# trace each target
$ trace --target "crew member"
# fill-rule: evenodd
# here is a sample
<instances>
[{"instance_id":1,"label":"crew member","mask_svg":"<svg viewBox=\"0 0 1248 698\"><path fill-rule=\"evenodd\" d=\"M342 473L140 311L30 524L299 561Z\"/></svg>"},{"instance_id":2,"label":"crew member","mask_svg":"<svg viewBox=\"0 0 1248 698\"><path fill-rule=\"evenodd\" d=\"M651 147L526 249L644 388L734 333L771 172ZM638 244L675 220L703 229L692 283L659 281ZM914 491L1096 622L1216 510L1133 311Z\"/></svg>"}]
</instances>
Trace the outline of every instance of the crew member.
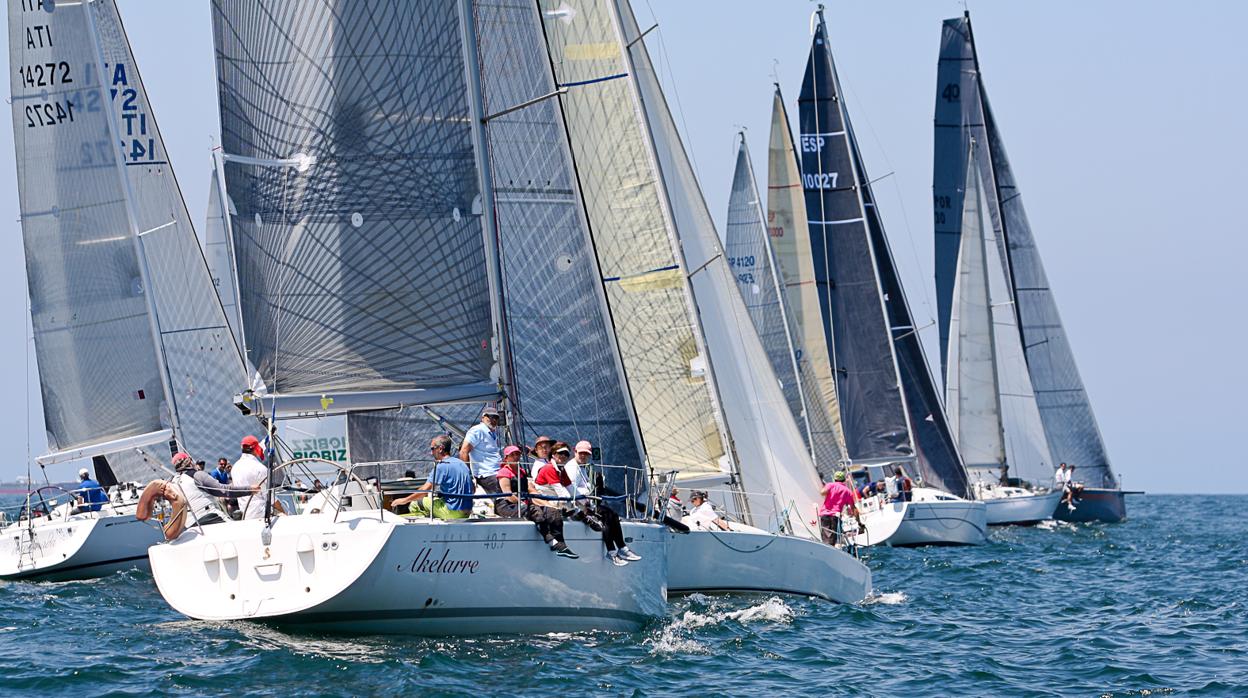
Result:
<instances>
[{"instance_id":1,"label":"crew member","mask_svg":"<svg viewBox=\"0 0 1248 698\"><path fill-rule=\"evenodd\" d=\"M430 449L434 464L426 481L415 493L394 501L391 505L396 508L407 504L409 513L430 516L440 519L467 519L472 511L473 480L468 465L458 458L451 456L452 442L450 436L440 435L431 440ZM429 497L431 490L435 493L435 497Z\"/></svg>"},{"instance_id":2,"label":"crew member","mask_svg":"<svg viewBox=\"0 0 1248 698\"><path fill-rule=\"evenodd\" d=\"M500 413L495 407L487 405L482 414L481 421L467 430L459 452L459 460L471 463L475 482L487 493L496 494L500 492L497 476L501 461L501 449L498 428L500 421Z\"/></svg>"}]
</instances>

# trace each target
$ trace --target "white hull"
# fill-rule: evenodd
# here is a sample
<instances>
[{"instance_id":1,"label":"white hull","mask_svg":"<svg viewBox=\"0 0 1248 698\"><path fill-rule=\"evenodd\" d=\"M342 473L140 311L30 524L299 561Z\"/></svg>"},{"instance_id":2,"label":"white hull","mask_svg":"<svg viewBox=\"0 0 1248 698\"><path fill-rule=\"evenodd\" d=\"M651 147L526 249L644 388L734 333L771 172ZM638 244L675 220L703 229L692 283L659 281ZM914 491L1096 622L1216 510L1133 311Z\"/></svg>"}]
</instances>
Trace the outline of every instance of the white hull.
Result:
<instances>
[{"instance_id":1,"label":"white hull","mask_svg":"<svg viewBox=\"0 0 1248 698\"><path fill-rule=\"evenodd\" d=\"M135 520L133 506L114 508L107 505L104 511L71 515L66 517L54 512L53 517L36 519L31 527L25 522L14 523L0 530L0 579L32 579L58 581L98 577L126 568L148 568L147 548L162 539L162 532L157 526Z\"/></svg>"},{"instance_id":2,"label":"white hull","mask_svg":"<svg viewBox=\"0 0 1248 698\"><path fill-rule=\"evenodd\" d=\"M643 560L618 568L606 560L600 534L571 521L565 527L568 545L582 556L575 560L555 556L537 534L534 524L525 520L410 521L373 512L342 512L335 523L332 515L283 516L274 520L270 544L263 544L261 521L226 522L187 532L176 541L150 548L152 569L159 591L176 611L203 620L253 620L354 633L395 633L425 635L568 632L597 629L634 631L666 611L667 533L658 525L623 522L625 535Z\"/></svg>"},{"instance_id":3,"label":"white hull","mask_svg":"<svg viewBox=\"0 0 1248 698\"><path fill-rule=\"evenodd\" d=\"M772 534L761 530L735 526L734 532L694 530L687 534L670 533L668 573L668 588L671 593L755 592L798 594L844 603L856 603L865 599L871 590L871 572L865 565L843 551L816 541L789 536Z\"/></svg>"},{"instance_id":4,"label":"white hull","mask_svg":"<svg viewBox=\"0 0 1248 698\"><path fill-rule=\"evenodd\" d=\"M867 530L852 537L854 544L862 546L886 544L892 546L959 545L977 545L987 542L987 509L983 502L965 500L938 490L920 487L913 490L911 501L881 503L878 496L860 502L861 519Z\"/></svg>"},{"instance_id":5,"label":"white hull","mask_svg":"<svg viewBox=\"0 0 1248 698\"><path fill-rule=\"evenodd\" d=\"M1053 517L1054 510L1062 495L1061 491L1054 492L981 499L987 508L988 525L1019 525L1034 524Z\"/></svg>"}]
</instances>

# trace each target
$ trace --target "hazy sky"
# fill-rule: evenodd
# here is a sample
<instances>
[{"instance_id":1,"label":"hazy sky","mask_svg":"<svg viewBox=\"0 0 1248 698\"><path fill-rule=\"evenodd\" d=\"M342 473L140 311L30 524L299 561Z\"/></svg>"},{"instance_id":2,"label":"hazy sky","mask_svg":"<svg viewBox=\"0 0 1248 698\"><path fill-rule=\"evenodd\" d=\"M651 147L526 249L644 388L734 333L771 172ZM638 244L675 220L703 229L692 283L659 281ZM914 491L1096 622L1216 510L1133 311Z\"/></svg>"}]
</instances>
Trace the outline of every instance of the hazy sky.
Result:
<instances>
[{"instance_id":1,"label":"hazy sky","mask_svg":"<svg viewBox=\"0 0 1248 698\"><path fill-rule=\"evenodd\" d=\"M983 74L1048 272L1114 465L1126 488L1163 492L1248 492L1248 469L1237 396L1248 394L1245 341L1242 304L1248 285L1240 268L1248 256L1248 225L1240 209L1248 152L1243 117L1248 51L1241 29L1248 24L1248 3L1099 2L1052 0L1043 3L981 2L971 4ZM919 324L934 320L931 208L932 120L941 20L962 13L962 2L865 0L830 4L827 15L833 50L870 175L875 179L880 208ZM660 24L647 38L717 222L724 220L738 129L746 126L759 174L763 178L774 69L795 117L814 4L797 0L636 0L640 25ZM204 215L212 143L218 128L208 0L120 0L122 14L174 167L197 225ZM28 325L11 129L1 129L0 206L8 222L0 244L0 354L0 436L10 449L0 465L0 480L25 472L27 421L31 424L29 455L45 452L37 379L24 377ZM933 325L924 332L930 359L937 357Z\"/></svg>"}]
</instances>

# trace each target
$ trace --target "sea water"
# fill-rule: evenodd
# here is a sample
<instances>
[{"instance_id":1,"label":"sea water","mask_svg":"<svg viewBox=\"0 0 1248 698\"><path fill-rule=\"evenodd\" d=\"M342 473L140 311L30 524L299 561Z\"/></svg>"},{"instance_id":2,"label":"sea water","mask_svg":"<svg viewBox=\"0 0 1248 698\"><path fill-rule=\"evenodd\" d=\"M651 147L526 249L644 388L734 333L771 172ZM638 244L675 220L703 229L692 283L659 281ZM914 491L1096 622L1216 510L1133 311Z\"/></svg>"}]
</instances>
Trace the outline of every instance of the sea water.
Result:
<instances>
[{"instance_id":1,"label":"sea water","mask_svg":"<svg viewBox=\"0 0 1248 698\"><path fill-rule=\"evenodd\" d=\"M199 695L448 695L494 693L568 695L761 695L776 694L951 695L1248 695L1248 496L1146 496L1129 498L1129 521L1117 525L1052 523L992 530L990 544L972 548L878 549L867 553L877 591L863 603L848 606L778 595L690 596L673 600L666 618L639 633L593 633L434 639L294 633L249 623L210 623L187 620L166 606L147 573L129 572L91 581L55 583L0 583L0 694L83 696L168 693Z\"/></svg>"}]
</instances>

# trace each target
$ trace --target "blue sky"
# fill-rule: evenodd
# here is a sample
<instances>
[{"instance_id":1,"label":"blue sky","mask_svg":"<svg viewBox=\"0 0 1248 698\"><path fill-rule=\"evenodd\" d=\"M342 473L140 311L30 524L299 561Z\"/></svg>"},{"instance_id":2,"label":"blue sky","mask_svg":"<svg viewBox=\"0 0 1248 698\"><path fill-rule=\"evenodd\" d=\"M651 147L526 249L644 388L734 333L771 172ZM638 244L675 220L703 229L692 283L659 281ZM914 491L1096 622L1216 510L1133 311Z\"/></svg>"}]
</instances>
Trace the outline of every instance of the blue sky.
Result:
<instances>
[{"instance_id":1,"label":"blue sky","mask_svg":"<svg viewBox=\"0 0 1248 698\"><path fill-rule=\"evenodd\" d=\"M1244 355L1243 299L1248 289L1241 267L1248 256L1248 226L1241 211L1248 138L1242 125L1248 49L1240 34L1248 22L1246 3L1079 2L1053 0L1043 3L973 3L971 7L984 77L1066 325L1114 464L1126 487L1159 492L1248 492L1248 466L1237 396L1248 393ZM919 323L934 319L931 249L932 119L940 20L962 13L961 2L857 0L830 4L827 16L832 44L869 170L877 183L880 206ZM760 176L765 176L765 149L774 69L793 110L809 43L810 3L796 0L636 0L640 25L660 24L648 39L716 221L724 220L738 129L746 127ZM118 0L133 47L192 215L199 223L205 210L211 145L218 128L208 0ZM31 456L44 452L37 378L25 376L27 321L11 129L0 136L0 210L5 211L0 257L0 325L9 330L0 337L0 437L9 447L0 480L24 472L29 418ZM935 357L935 327L925 331L930 357Z\"/></svg>"}]
</instances>

